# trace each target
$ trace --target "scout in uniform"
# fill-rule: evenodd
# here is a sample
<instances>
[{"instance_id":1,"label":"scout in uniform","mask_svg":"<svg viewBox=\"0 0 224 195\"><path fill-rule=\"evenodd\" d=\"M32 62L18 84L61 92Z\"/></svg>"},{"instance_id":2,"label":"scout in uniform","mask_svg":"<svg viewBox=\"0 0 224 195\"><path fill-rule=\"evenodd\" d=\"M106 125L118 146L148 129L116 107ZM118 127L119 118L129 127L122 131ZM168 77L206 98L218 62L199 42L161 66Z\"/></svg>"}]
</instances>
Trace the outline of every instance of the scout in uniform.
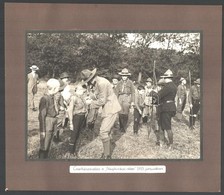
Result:
<instances>
[{"instance_id":1,"label":"scout in uniform","mask_svg":"<svg viewBox=\"0 0 224 195\"><path fill-rule=\"evenodd\" d=\"M72 93L71 94L70 84L69 86L70 82L69 78L70 78L67 72L64 72L60 74L60 80L64 82L65 86L62 92L61 93L61 94L63 98L63 102L65 110L65 114L63 124L64 129L67 125L69 120L68 119L68 115L66 110L69 104Z\"/></svg>"},{"instance_id":2,"label":"scout in uniform","mask_svg":"<svg viewBox=\"0 0 224 195\"><path fill-rule=\"evenodd\" d=\"M62 133L64 129L67 125L68 121L68 116L67 109L70 101L71 95L69 83L70 83L69 78L69 76L67 72L62 72L64 73L60 74L60 78L58 79L60 83L60 87L59 91L55 96L57 100L59 111L57 117L57 131L56 131L54 136L53 141L57 143L61 141L60 136L62 130Z\"/></svg>"},{"instance_id":3,"label":"scout in uniform","mask_svg":"<svg viewBox=\"0 0 224 195\"><path fill-rule=\"evenodd\" d=\"M119 74L119 76L120 74L122 79L118 82L116 89L118 100L121 106L121 110L119 113L119 114L120 132L125 132L127 127L128 119L128 117L131 105L133 105L134 99L135 88L132 81L127 78L132 74L130 73L129 73L128 69L124 68Z\"/></svg>"},{"instance_id":4,"label":"scout in uniform","mask_svg":"<svg viewBox=\"0 0 224 195\"><path fill-rule=\"evenodd\" d=\"M68 157L78 157L76 150L77 141L79 137L80 133L81 130L84 124L86 115L87 113L88 100L85 99L85 95L86 89L83 85L79 84L78 84L75 89L75 93L71 98L70 105L69 103L68 111L69 121L71 121L70 126L71 134L69 142L69 150ZM91 102L89 99L89 103Z\"/></svg>"},{"instance_id":5,"label":"scout in uniform","mask_svg":"<svg viewBox=\"0 0 224 195\"><path fill-rule=\"evenodd\" d=\"M194 129L195 127L195 121L198 113L200 109L200 79L196 79L198 80L194 81L194 85L191 88L189 92L189 96L188 100L189 99L190 111L189 124L190 122L189 127L190 129Z\"/></svg>"},{"instance_id":6,"label":"scout in uniform","mask_svg":"<svg viewBox=\"0 0 224 195\"><path fill-rule=\"evenodd\" d=\"M142 119L143 119L143 123L147 123L148 119L150 115L150 107L152 103L152 98L151 93L153 89L152 86L152 80L153 79L149 78L146 80L145 93L145 107L144 107Z\"/></svg>"},{"instance_id":7,"label":"scout in uniform","mask_svg":"<svg viewBox=\"0 0 224 195\"><path fill-rule=\"evenodd\" d=\"M57 119L56 117L58 113L58 110L56 100L54 96L59 90L60 84L58 80L54 79L49 79L47 82L47 93L40 99L39 108L39 117L38 115L40 130L40 144L39 157L40 159L44 159L48 158L48 155L53 134L57 129Z\"/></svg>"},{"instance_id":8,"label":"scout in uniform","mask_svg":"<svg viewBox=\"0 0 224 195\"><path fill-rule=\"evenodd\" d=\"M187 94L186 89L186 79L182 78L181 77L180 82L181 82L177 89L177 116L176 114L177 118L177 119L181 120L183 116L182 117L182 113L185 107L186 103L186 98Z\"/></svg>"},{"instance_id":9,"label":"scout in uniform","mask_svg":"<svg viewBox=\"0 0 224 195\"><path fill-rule=\"evenodd\" d=\"M140 120L142 116L144 107L145 105L144 101L145 99L145 90L144 86L140 85L137 88L137 89L134 95L134 123L133 127L134 133L136 136L138 133Z\"/></svg>"},{"instance_id":10,"label":"scout in uniform","mask_svg":"<svg viewBox=\"0 0 224 195\"><path fill-rule=\"evenodd\" d=\"M28 104L30 108L34 111L37 111L37 107L36 109L34 102L34 97L37 92L37 84L39 83L38 74L35 72L40 69L35 65L33 65L29 68L31 69L31 74L30 72L27 76L28 88L27 86L28 98Z\"/></svg>"},{"instance_id":11,"label":"scout in uniform","mask_svg":"<svg viewBox=\"0 0 224 195\"><path fill-rule=\"evenodd\" d=\"M114 125L118 113L121 109L121 107L118 101L117 97L114 92L110 82L106 79L102 77L96 75L96 68L92 71L86 69L81 72L81 77L85 83L89 86L94 86L94 91L96 98L97 99L92 99L92 101L90 105L90 109L93 108L98 108L102 107L102 111L101 115L102 119L100 130L100 137L102 141L103 145L104 151L101 157L101 159L111 159L111 135L112 131L111 130Z\"/></svg>"},{"instance_id":12,"label":"scout in uniform","mask_svg":"<svg viewBox=\"0 0 224 195\"><path fill-rule=\"evenodd\" d=\"M171 150L173 146L173 134L171 126L171 118L175 116L176 112L175 97L177 92L177 88L173 81L172 82L173 75L172 71L169 69L160 77L164 78L165 84L163 88L158 92L158 95L160 107L160 118L159 120L162 133L163 133L161 138L160 136L161 141L165 141L165 139L164 135L165 135L164 131L166 131L168 136L168 142L169 140L168 146Z\"/></svg>"},{"instance_id":13,"label":"scout in uniform","mask_svg":"<svg viewBox=\"0 0 224 195\"><path fill-rule=\"evenodd\" d=\"M161 106L158 100L158 93L156 95L154 92L153 96L153 100L152 101L156 108L155 120L152 124L153 129L156 136L156 145L159 146L160 146L160 137L164 139L163 141L167 143L168 143L167 139L164 136L164 132L161 128L160 117L161 110ZM163 88L165 84L165 82L164 78L163 78L159 80L157 84L157 92L158 92Z\"/></svg>"},{"instance_id":14,"label":"scout in uniform","mask_svg":"<svg viewBox=\"0 0 224 195\"><path fill-rule=\"evenodd\" d=\"M62 94L61 94L65 87L66 86L64 82L60 79L59 78L60 86L59 91L56 95L55 93L55 97L58 109L57 122L57 130L54 135L53 140L56 144L57 143L61 141L60 136L62 130L63 133L63 129L65 121L67 107L67 103L66 105L63 97Z\"/></svg>"},{"instance_id":15,"label":"scout in uniform","mask_svg":"<svg viewBox=\"0 0 224 195\"><path fill-rule=\"evenodd\" d=\"M90 130L92 133L92 140L94 140L97 135L98 131L97 133L94 128L95 127L95 123L97 119L99 111L99 108L90 108L90 105L88 105L88 113L86 118L85 125L87 125L87 126L86 130ZM90 88L90 86L87 86L87 92L86 96L93 100L96 100L97 99L95 94L94 93L94 87Z\"/></svg>"}]
</instances>

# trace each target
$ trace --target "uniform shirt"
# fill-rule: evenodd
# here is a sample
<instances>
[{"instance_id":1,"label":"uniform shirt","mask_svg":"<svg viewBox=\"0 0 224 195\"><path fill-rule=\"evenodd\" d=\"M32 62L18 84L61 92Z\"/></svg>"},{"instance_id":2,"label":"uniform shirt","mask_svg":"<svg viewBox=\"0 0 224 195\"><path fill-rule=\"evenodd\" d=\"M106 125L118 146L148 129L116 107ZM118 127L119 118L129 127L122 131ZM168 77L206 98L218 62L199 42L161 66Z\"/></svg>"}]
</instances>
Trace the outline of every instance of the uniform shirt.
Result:
<instances>
[{"instance_id":1,"label":"uniform shirt","mask_svg":"<svg viewBox=\"0 0 224 195\"><path fill-rule=\"evenodd\" d=\"M72 96L70 87L71 86L67 85L66 86L61 93L62 96L65 102L66 101L68 103L69 103L71 96Z\"/></svg>"},{"instance_id":2,"label":"uniform shirt","mask_svg":"<svg viewBox=\"0 0 224 195\"><path fill-rule=\"evenodd\" d=\"M131 99L132 103L134 101L134 97L135 89L133 82L131 80L127 79L126 81L120 80L117 85L116 88L116 92L118 96L125 94L127 95L131 95Z\"/></svg>"},{"instance_id":3,"label":"uniform shirt","mask_svg":"<svg viewBox=\"0 0 224 195\"><path fill-rule=\"evenodd\" d=\"M70 121L72 121L73 115L78 114L86 114L87 112L88 107L87 106L85 102L84 95L82 96L75 95L71 97L71 100L68 107L68 113Z\"/></svg>"},{"instance_id":4,"label":"uniform shirt","mask_svg":"<svg viewBox=\"0 0 224 195\"><path fill-rule=\"evenodd\" d=\"M153 91L152 87L148 88L149 87L145 86L145 103L148 107L149 106L152 104L152 91Z\"/></svg>"},{"instance_id":5,"label":"uniform shirt","mask_svg":"<svg viewBox=\"0 0 224 195\"><path fill-rule=\"evenodd\" d=\"M191 99L192 97L193 100L200 100L200 86L198 87L197 85L193 85L190 90L189 95L190 99L189 97L189 100L191 104Z\"/></svg>"},{"instance_id":6,"label":"uniform shirt","mask_svg":"<svg viewBox=\"0 0 224 195\"><path fill-rule=\"evenodd\" d=\"M166 83L162 89L158 92L159 102L161 106L161 111L176 111L175 98L177 92L177 88L175 84L171 81L171 82Z\"/></svg>"},{"instance_id":7,"label":"uniform shirt","mask_svg":"<svg viewBox=\"0 0 224 195\"><path fill-rule=\"evenodd\" d=\"M177 96L179 99L184 98L186 98L186 92L187 94L186 90L186 86L181 84L180 84L177 89Z\"/></svg>"},{"instance_id":8,"label":"uniform shirt","mask_svg":"<svg viewBox=\"0 0 224 195\"><path fill-rule=\"evenodd\" d=\"M46 117L51 117L55 118L58 113L57 112L55 97L54 96L49 94L45 94L40 100L39 107L39 115L38 117L40 125L40 132L46 132Z\"/></svg>"},{"instance_id":9,"label":"uniform shirt","mask_svg":"<svg viewBox=\"0 0 224 195\"><path fill-rule=\"evenodd\" d=\"M97 99L93 100L90 106L90 109L98 108L102 107L102 117L104 117L108 114L114 114L120 111L121 109L121 108L116 95L115 94L110 82L106 79L102 77L98 76L96 76L95 81L94 93L96 98Z\"/></svg>"},{"instance_id":10,"label":"uniform shirt","mask_svg":"<svg viewBox=\"0 0 224 195\"><path fill-rule=\"evenodd\" d=\"M139 92L137 89L134 95L134 107L138 109L139 110L140 109L141 111L144 106L145 99L145 95L143 94L139 94Z\"/></svg>"}]
</instances>

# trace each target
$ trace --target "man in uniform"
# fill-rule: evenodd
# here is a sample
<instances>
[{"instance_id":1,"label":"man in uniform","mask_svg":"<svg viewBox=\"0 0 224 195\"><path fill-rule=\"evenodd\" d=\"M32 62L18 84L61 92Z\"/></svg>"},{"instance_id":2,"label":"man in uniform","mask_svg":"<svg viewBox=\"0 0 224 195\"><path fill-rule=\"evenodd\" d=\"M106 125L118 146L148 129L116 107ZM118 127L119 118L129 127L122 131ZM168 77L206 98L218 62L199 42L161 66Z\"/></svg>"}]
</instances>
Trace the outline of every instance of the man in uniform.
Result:
<instances>
[{"instance_id":1,"label":"man in uniform","mask_svg":"<svg viewBox=\"0 0 224 195\"><path fill-rule=\"evenodd\" d=\"M126 132L127 125L129 112L131 105L134 105L134 98L135 88L132 81L127 78L132 74L128 71L129 70L125 68L120 72L117 74L121 75L121 79L118 83L116 89L117 97L122 109L121 110L119 113L119 117L120 129L121 132Z\"/></svg>"},{"instance_id":2,"label":"man in uniform","mask_svg":"<svg viewBox=\"0 0 224 195\"><path fill-rule=\"evenodd\" d=\"M35 65L33 65L29 68L31 69L31 74L30 72L27 76L28 88L27 87L28 92L28 102L29 106L33 111L37 111L37 107L36 109L34 102L34 97L37 92L37 85L39 82L38 78L38 74L35 72L40 69Z\"/></svg>"},{"instance_id":3,"label":"man in uniform","mask_svg":"<svg viewBox=\"0 0 224 195\"><path fill-rule=\"evenodd\" d=\"M101 113L102 120L100 130L100 137L102 141L104 149L104 151L101 157L101 159L111 159L111 135L112 131L111 130L114 125L118 112L122 109L115 94L111 84L108 80L102 77L96 75L96 68L92 71L86 69L81 72L81 77L86 84L92 88L94 88L94 91L96 99L92 99L92 100L90 104L90 109L95 109L102 107L102 115Z\"/></svg>"},{"instance_id":4,"label":"man in uniform","mask_svg":"<svg viewBox=\"0 0 224 195\"><path fill-rule=\"evenodd\" d=\"M189 99L190 111L189 124L190 122L189 127L192 131L195 127L195 121L198 113L200 109L200 79L196 79L198 80L194 81L194 84L191 88L189 94Z\"/></svg>"},{"instance_id":5,"label":"man in uniform","mask_svg":"<svg viewBox=\"0 0 224 195\"><path fill-rule=\"evenodd\" d=\"M142 117L143 123L147 123L148 119L150 115L150 107L152 103L152 97L151 93L153 89L152 86L152 80L153 79L149 78L146 80L145 93L145 106L143 110L143 114Z\"/></svg>"},{"instance_id":6,"label":"man in uniform","mask_svg":"<svg viewBox=\"0 0 224 195\"><path fill-rule=\"evenodd\" d=\"M165 84L163 88L158 92L158 96L160 105L160 118L159 120L162 133L162 135L160 139L164 142L165 138L165 131L167 132L168 138L169 143L168 144L169 149L172 149L173 145L173 134L171 126L171 118L175 116L176 112L175 97L177 92L177 88L173 81L172 82L173 75L172 71L169 69L160 77L164 78Z\"/></svg>"},{"instance_id":7,"label":"man in uniform","mask_svg":"<svg viewBox=\"0 0 224 195\"><path fill-rule=\"evenodd\" d=\"M187 92L186 91L186 79L182 78L181 77L180 82L181 82L177 89L177 119L180 120L181 120L183 116L182 117L182 113L185 107L186 101Z\"/></svg>"}]
</instances>

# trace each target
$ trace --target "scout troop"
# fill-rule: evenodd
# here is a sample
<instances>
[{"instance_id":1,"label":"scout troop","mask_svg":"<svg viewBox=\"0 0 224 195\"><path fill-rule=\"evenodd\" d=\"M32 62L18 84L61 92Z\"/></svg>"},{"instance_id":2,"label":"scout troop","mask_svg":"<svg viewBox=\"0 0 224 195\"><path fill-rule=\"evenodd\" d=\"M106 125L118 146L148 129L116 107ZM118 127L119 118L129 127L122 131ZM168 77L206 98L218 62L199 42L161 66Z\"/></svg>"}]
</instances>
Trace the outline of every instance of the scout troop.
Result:
<instances>
[{"instance_id":1,"label":"scout troop","mask_svg":"<svg viewBox=\"0 0 224 195\"><path fill-rule=\"evenodd\" d=\"M59 79L49 79L47 83L47 92L40 100L39 107L40 143L39 158L44 159L48 158L52 137L55 142L60 141L59 134L59 127L66 128L68 121L71 132L69 142L68 151L65 155L69 158L78 158L78 153L77 142L81 131L84 125L88 121L93 122L93 128L98 113L98 109L102 108L101 118L102 118L99 135L103 145L101 159L111 159L112 130L117 117L119 118L120 132L125 133L127 129L130 109L133 105L134 110L133 115L134 119L133 130L133 135L138 135L140 125L140 121L147 124L148 136L152 129L156 136L156 145L162 146L165 144L169 149L173 149L173 142L172 119L175 115L181 120L183 111L185 107L187 96L186 83L186 79L180 78L180 84L177 88L172 80L173 76L172 70L167 70L161 77L156 88L152 86L152 78L147 78L145 86L140 84L134 85L130 78L131 74L127 68L125 68L117 74L120 75L121 79L114 75L112 84L106 79L97 75L97 69L91 70L86 69L81 72L82 81L75 87L75 91L72 95L69 85L69 77L67 73L62 73ZM190 107L189 124L190 129L194 129L197 116L200 109L200 79L197 79L194 83L189 92L188 99ZM28 81L32 79L28 74ZM32 66L32 69L38 69Z\"/></svg>"}]
</instances>

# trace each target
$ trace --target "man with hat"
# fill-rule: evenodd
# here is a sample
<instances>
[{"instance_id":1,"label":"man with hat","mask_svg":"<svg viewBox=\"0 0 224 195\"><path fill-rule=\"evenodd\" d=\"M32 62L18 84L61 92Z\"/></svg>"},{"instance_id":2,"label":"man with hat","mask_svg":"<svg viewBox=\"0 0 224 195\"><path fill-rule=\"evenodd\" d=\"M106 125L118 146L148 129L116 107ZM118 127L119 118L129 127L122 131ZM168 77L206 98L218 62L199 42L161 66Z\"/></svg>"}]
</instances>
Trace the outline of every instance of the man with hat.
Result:
<instances>
[{"instance_id":1,"label":"man with hat","mask_svg":"<svg viewBox=\"0 0 224 195\"><path fill-rule=\"evenodd\" d=\"M184 78L180 78L180 84L177 89L177 115L176 115L178 120L181 120L183 116L182 117L182 113L185 107L186 101L187 92L186 91L186 79Z\"/></svg>"},{"instance_id":2,"label":"man with hat","mask_svg":"<svg viewBox=\"0 0 224 195\"><path fill-rule=\"evenodd\" d=\"M66 86L64 82L60 79L58 79L58 80L60 84L59 91L54 96L57 107L57 130L55 132L53 139L53 141L57 143L61 141L59 135L60 137L61 129L62 131L65 123L66 116L67 104L64 99L62 95L62 93L64 89Z\"/></svg>"},{"instance_id":3,"label":"man with hat","mask_svg":"<svg viewBox=\"0 0 224 195\"><path fill-rule=\"evenodd\" d=\"M152 103L152 97L151 93L153 89L152 83L152 79L150 78L149 77L146 81L145 92L145 106L143 110L143 114L142 117L143 123L147 123L149 115L150 115L150 107Z\"/></svg>"},{"instance_id":4,"label":"man with hat","mask_svg":"<svg viewBox=\"0 0 224 195\"><path fill-rule=\"evenodd\" d=\"M71 89L69 83L70 85L70 80L69 80L70 78L67 72L64 72L60 74L60 77L59 82L60 80L64 83L63 90L62 89L61 94L63 101L66 113L65 111L65 116L64 125L62 126L66 127L68 122L68 116L67 111L66 111L70 102L71 97L72 93L71 95Z\"/></svg>"},{"instance_id":5,"label":"man with hat","mask_svg":"<svg viewBox=\"0 0 224 195\"><path fill-rule=\"evenodd\" d=\"M58 110L54 95L58 92L60 85L59 81L56 79L52 78L47 81L47 93L43 95L44 96L40 99L39 106L39 113L38 120L39 118L40 136L40 144L39 157L40 159L44 159L48 158L48 155L53 135L57 128L57 119L56 117L58 113Z\"/></svg>"},{"instance_id":6,"label":"man with hat","mask_svg":"<svg viewBox=\"0 0 224 195\"><path fill-rule=\"evenodd\" d=\"M125 133L127 126L129 111L132 104L133 106L134 98L135 88L132 81L128 78L131 74L126 67L120 72L117 74L121 75L121 79L118 83L116 89L118 100L121 106L121 112L120 110L119 115L120 131Z\"/></svg>"},{"instance_id":7,"label":"man with hat","mask_svg":"<svg viewBox=\"0 0 224 195\"><path fill-rule=\"evenodd\" d=\"M95 109L102 107L102 111L101 115L102 119L100 130L100 137L102 141L103 145L104 151L101 157L101 159L111 159L111 135L112 131L111 130L114 125L118 113L121 109L121 107L118 101L117 97L114 92L110 82L106 79L102 77L96 75L96 69L95 69L91 71L87 69L86 69L81 72L81 77L83 80L89 87L94 89L95 97L95 98L91 100L90 107L90 109Z\"/></svg>"},{"instance_id":8,"label":"man with hat","mask_svg":"<svg viewBox=\"0 0 224 195\"><path fill-rule=\"evenodd\" d=\"M166 131L168 136L169 144L168 142L168 147L171 149L173 146L173 134L171 126L171 118L175 116L176 112L175 97L177 92L177 88L173 81L172 82L173 74L172 72L169 68L164 74L164 75L160 77L164 78L164 80L165 84L162 89L158 92L158 95L160 107L159 124L160 122L161 133L160 140L164 142L165 140L165 135L164 131Z\"/></svg>"},{"instance_id":9,"label":"man with hat","mask_svg":"<svg viewBox=\"0 0 224 195\"><path fill-rule=\"evenodd\" d=\"M189 96L188 100L189 98L190 112L189 123L189 127L192 131L195 127L195 121L198 113L200 109L200 79L198 78L195 82L194 80L194 84L191 88L189 92Z\"/></svg>"},{"instance_id":10,"label":"man with hat","mask_svg":"<svg viewBox=\"0 0 224 195\"><path fill-rule=\"evenodd\" d=\"M37 111L37 107L36 109L34 102L34 97L37 92L37 85L39 82L38 74L35 72L40 69L35 65L33 65L29 68L31 69L31 74L30 72L27 76L28 88L27 86L28 96L28 100L29 106L33 111Z\"/></svg>"}]
</instances>

